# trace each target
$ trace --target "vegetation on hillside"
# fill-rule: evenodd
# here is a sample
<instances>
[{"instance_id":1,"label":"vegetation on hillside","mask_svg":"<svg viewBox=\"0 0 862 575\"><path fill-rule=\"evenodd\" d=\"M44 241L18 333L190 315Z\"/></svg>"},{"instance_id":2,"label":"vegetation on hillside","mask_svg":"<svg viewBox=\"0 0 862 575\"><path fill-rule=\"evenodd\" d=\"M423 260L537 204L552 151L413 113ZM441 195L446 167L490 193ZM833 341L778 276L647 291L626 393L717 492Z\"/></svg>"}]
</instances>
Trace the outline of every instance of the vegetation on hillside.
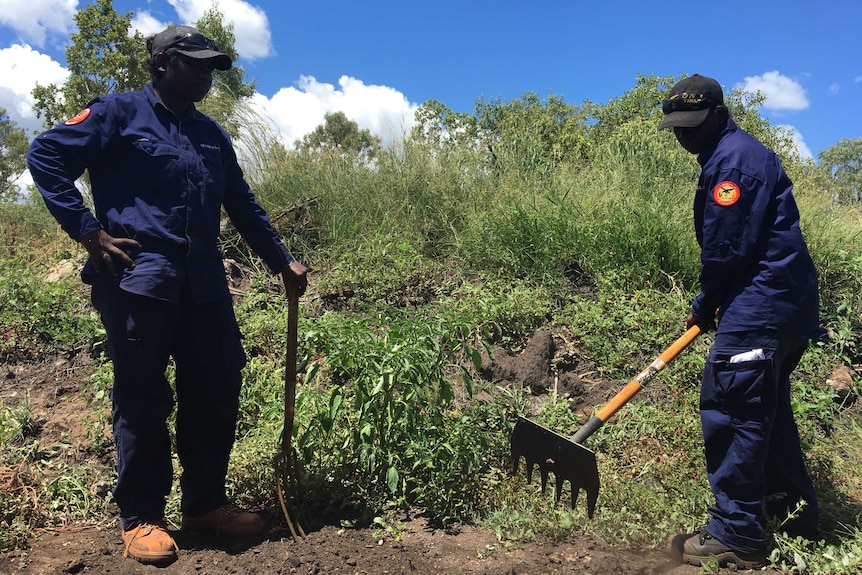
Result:
<instances>
[{"instance_id":1,"label":"vegetation on hillside","mask_svg":"<svg viewBox=\"0 0 862 575\"><path fill-rule=\"evenodd\" d=\"M311 505L321 513L389 526L391 510L416 507L438 524L475 523L495 530L503 542L566 537L587 531L630 546L660 546L667 533L691 530L704 522L711 497L705 474L697 406L698 382L709 341L703 337L660 376L661 393L636 400L591 439L603 481L597 516L588 522L583 508L569 509L510 471L508 440L516 414L525 414L566 435L583 421L572 399L552 394L537 404L527 388L505 387L482 376L492 346L518 352L538 329L551 331L597 380L624 383L682 332L685 313L698 288L698 251L691 223L692 192L699 166L667 133L657 131L660 100L677 78L640 76L631 90L608 102L573 105L556 96L529 94L510 102L480 99L472 114L455 112L432 100L419 107L415 129L388 150L337 115L295 150L286 149L242 99L228 102L238 119L235 131L252 185L280 234L312 271L312 285L301 306L300 378L295 439L303 465L303 487ZM816 164L799 158L788 135L759 116L756 96L736 92L727 96L738 123L778 152L794 182L806 236L821 277L822 317L831 337L810 347L792 381L802 439L822 502L824 541L814 544L777 535L771 560L777 567L808 573L853 573L862 568L862 422L858 403L862 337L862 221L857 176L849 153L858 144L842 141ZM37 198L0 204L0 353L7 364L89 353L95 370L81 391L98 407L110 392L110 364L103 354L103 333L74 274L50 283L43 278L63 260L80 266L84 252L63 236ZM229 488L233 497L249 505L274 506L271 461L282 431L284 303L276 283L228 224L223 235L223 250L247 274L236 307L249 356ZM75 522L110 523L109 494L94 496L88 486L113 479L83 465L50 466L51 446L38 444L38 423L26 400L0 407L0 550L23 546L31 529ZM853 375L853 389L841 397L825 382L842 366ZM91 455L111 449L95 432ZM170 519L178 523L177 493L169 501ZM207 105L222 105L227 90Z\"/></svg>"}]
</instances>

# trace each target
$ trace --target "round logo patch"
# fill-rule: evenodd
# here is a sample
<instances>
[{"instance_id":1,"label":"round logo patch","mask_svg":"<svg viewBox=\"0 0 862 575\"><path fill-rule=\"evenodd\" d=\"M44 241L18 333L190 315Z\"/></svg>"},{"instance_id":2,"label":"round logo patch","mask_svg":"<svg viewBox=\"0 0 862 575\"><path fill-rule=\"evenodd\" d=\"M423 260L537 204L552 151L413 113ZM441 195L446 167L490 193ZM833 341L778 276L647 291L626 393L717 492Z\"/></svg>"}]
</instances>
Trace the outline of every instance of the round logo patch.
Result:
<instances>
[{"instance_id":1,"label":"round logo patch","mask_svg":"<svg viewBox=\"0 0 862 575\"><path fill-rule=\"evenodd\" d=\"M715 186L713 192L713 196L716 203L721 206L730 206L736 203L740 197L740 189L738 185L730 181L724 181Z\"/></svg>"},{"instance_id":2,"label":"round logo patch","mask_svg":"<svg viewBox=\"0 0 862 575\"><path fill-rule=\"evenodd\" d=\"M80 123L84 121L90 114L90 108L86 108L74 116L70 118L63 123L66 125L75 125Z\"/></svg>"}]
</instances>

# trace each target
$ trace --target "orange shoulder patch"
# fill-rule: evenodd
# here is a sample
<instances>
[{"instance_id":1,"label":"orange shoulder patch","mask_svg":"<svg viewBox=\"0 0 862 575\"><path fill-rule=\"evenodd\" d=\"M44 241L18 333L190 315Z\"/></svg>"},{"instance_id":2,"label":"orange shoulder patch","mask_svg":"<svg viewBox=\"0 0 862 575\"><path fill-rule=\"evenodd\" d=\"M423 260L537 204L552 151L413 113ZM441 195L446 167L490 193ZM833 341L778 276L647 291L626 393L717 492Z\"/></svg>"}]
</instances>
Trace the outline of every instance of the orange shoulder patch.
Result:
<instances>
[{"instance_id":1,"label":"orange shoulder patch","mask_svg":"<svg viewBox=\"0 0 862 575\"><path fill-rule=\"evenodd\" d=\"M713 191L713 197L716 204L726 207L734 204L740 199L740 188L736 183L729 181L723 181L716 185Z\"/></svg>"},{"instance_id":2,"label":"orange shoulder patch","mask_svg":"<svg viewBox=\"0 0 862 575\"><path fill-rule=\"evenodd\" d=\"M75 125L80 123L87 119L90 114L90 108L86 108L74 116L70 118L63 123L66 125Z\"/></svg>"}]
</instances>

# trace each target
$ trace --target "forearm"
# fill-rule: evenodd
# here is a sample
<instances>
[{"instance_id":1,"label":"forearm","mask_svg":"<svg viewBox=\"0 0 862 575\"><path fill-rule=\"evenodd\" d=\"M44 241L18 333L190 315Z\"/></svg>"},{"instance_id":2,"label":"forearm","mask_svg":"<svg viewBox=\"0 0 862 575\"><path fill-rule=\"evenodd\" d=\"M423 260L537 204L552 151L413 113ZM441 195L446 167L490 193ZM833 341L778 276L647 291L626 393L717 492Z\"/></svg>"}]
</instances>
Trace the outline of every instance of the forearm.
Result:
<instances>
[{"instance_id":1,"label":"forearm","mask_svg":"<svg viewBox=\"0 0 862 575\"><path fill-rule=\"evenodd\" d=\"M74 183L83 172L83 167L76 167L77 162L72 159L73 154L66 152L52 139L44 135L35 139L28 152L27 159L29 172L49 211L68 235L77 242L82 236L100 229L100 224L85 203L81 192Z\"/></svg>"}]
</instances>

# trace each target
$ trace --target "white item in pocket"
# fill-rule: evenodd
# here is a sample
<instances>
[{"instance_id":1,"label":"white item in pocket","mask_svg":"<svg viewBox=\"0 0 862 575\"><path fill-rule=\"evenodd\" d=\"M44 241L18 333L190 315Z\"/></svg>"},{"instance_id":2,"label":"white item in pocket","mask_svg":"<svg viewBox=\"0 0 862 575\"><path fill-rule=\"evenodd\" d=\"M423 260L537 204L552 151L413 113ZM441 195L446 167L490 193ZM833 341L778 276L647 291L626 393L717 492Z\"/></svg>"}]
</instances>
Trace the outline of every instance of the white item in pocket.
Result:
<instances>
[{"instance_id":1,"label":"white item in pocket","mask_svg":"<svg viewBox=\"0 0 862 575\"><path fill-rule=\"evenodd\" d=\"M753 349L749 351L737 354L733 356L729 359L729 363L737 363L751 361L761 360L766 359L762 348L757 349Z\"/></svg>"}]
</instances>

